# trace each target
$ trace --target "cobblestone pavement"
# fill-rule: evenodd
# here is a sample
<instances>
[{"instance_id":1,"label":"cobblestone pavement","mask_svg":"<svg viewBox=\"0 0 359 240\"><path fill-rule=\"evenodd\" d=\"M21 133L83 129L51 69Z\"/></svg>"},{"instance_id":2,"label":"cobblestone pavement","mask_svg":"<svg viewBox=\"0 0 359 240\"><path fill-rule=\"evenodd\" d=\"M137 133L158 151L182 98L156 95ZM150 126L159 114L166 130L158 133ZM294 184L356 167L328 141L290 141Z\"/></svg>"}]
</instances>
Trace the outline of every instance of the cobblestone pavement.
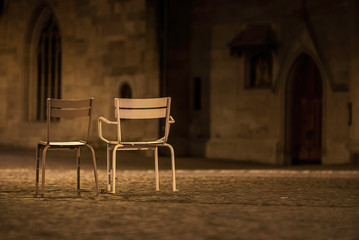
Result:
<instances>
[{"instance_id":1,"label":"cobblestone pavement","mask_svg":"<svg viewBox=\"0 0 359 240\"><path fill-rule=\"evenodd\" d=\"M177 185L180 191L173 193L171 189L171 172L167 169L160 171L160 192L155 192L153 171L142 169L118 170L117 177L116 194L103 193L96 197L93 173L88 166L81 171L82 196L76 195L76 171L72 168L55 169L50 167L46 175L46 190L44 198L34 198L35 171L32 167L8 164L0 166L0 239L327 239L359 239L359 170L301 169L236 169L232 170L210 169L195 170L191 169L177 169ZM105 172L100 162L99 178L101 190L105 188ZM8 156L4 161L11 161Z\"/></svg>"}]
</instances>

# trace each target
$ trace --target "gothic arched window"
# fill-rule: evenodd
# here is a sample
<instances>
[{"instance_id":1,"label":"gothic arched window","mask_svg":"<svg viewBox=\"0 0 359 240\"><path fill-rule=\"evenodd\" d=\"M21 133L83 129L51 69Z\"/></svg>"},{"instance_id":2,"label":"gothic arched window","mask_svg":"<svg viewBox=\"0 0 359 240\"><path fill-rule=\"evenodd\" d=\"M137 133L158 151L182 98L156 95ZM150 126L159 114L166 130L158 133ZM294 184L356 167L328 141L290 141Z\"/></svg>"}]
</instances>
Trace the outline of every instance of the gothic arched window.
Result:
<instances>
[{"instance_id":1,"label":"gothic arched window","mask_svg":"<svg viewBox=\"0 0 359 240\"><path fill-rule=\"evenodd\" d=\"M37 77L37 97L36 120L46 120L46 100L48 97L55 98L61 98L61 44L59 30L58 26L52 17L46 23L41 31L36 51Z\"/></svg>"},{"instance_id":2,"label":"gothic arched window","mask_svg":"<svg viewBox=\"0 0 359 240\"><path fill-rule=\"evenodd\" d=\"M33 21L29 28L28 39L28 50L26 59L28 68L25 97L26 119L32 121L44 121L46 118L46 98L61 98L61 68L62 64L61 43L61 37L58 23L54 13L50 7L46 5L38 9L33 15Z\"/></svg>"}]
</instances>

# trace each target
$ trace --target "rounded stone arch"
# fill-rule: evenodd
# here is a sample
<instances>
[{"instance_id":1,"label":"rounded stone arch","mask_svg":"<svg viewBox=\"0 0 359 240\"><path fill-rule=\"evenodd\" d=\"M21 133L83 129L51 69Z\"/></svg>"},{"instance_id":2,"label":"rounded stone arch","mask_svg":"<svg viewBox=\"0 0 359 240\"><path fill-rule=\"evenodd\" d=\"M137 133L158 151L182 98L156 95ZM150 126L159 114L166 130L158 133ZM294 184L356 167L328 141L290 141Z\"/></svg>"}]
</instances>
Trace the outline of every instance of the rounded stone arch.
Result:
<instances>
[{"instance_id":1,"label":"rounded stone arch","mask_svg":"<svg viewBox=\"0 0 359 240\"><path fill-rule=\"evenodd\" d=\"M46 0L42 0L33 8L28 23L24 39L24 54L23 67L24 71L23 94L23 119L29 121L36 120L36 116L39 106L37 98L38 94L38 80L37 73L39 67L37 61L38 57L37 52L38 45L43 31L50 20L56 27L59 38L60 56L58 62L59 65L56 68L60 74L59 79L59 91L61 92L61 69L62 64L61 49L61 33L60 24L53 8ZM61 93L60 93L55 96L61 98Z\"/></svg>"},{"instance_id":2,"label":"rounded stone arch","mask_svg":"<svg viewBox=\"0 0 359 240\"><path fill-rule=\"evenodd\" d=\"M121 84L120 85L118 89L118 97L123 98L132 98L133 96L132 89L129 83L127 82L125 82Z\"/></svg>"},{"instance_id":3,"label":"rounded stone arch","mask_svg":"<svg viewBox=\"0 0 359 240\"><path fill-rule=\"evenodd\" d=\"M303 97L309 90L305 90L297 84L298 79L302 78L304 82L306 81L314 86L311 87L318 89L316 92L317 96L312 97L308 97L307 102L311 107L315 105L313 101L316 101L317 110L315 121L317 127L313 127L313 131L317 133L316 138L315 144L319 146L316 154L320 156L316 158L317 163L321 161L324 135L325 131L325 109L327 81L321 65L316 57L311 54L307 51L301 51L293 57L291 61L289 62L284 87L284 131L284 164L291 164L299 162L293 158L297 158L295 147L294 139L299 136L307 136L308 140L312 134L309 134L309 127L306 128L301 126L294 127L298 122L296 119L294 112L299 111L295 109L306 109L308 110L303 110L300 116L313 115L305 112L312 111L310 107L297 107L299 101L302 105L307 100L296 100L302 93ZM302 74L309 74L302 68L299 72L300 64L311 64L311 72L316 76L311 76L313 81L305 80L311 77L307 75L298 77L298 73L305 72ZM310 150L308 150L309 154L308 161L310 164ZM303 131L299 134L294 132L296 131ZM316 99L309 103L309 99ZM308 121L303 120L302 122L311 122L307 119ZM299 129L308 129L306 130L297 130ZM296 134L298 136L294 137L292 136ZM312 150L312 159L314 155ZM309 140L305 142L310 142Z\"/></svg>"}]
</instances>

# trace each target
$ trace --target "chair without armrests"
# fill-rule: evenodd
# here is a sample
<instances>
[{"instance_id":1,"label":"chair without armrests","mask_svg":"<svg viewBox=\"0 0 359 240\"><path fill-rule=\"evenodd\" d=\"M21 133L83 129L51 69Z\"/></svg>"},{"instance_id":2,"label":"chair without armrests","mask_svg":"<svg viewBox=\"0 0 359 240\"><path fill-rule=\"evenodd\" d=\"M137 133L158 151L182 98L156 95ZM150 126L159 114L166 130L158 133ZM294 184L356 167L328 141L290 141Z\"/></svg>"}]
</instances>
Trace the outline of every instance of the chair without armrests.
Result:
<instances>
[{"instance_id":1,"label":"chair without armrests","mask_svg":"<svg viewBox=\"0 0 359 240\"><path fill-rule=\"evenodd\" d=\"M170 124L175 122L173 118L170 115L171 98L167 97L163 98L136 99L116 98L114 100L116 121L111 121L103 117L99 117L98 122L98 132L100 139L107 143L107 191L115 194L116 164L116 154L117 150L154 150L155 168L155 173L156 191L159 191L158 159L158 147L167 147L170 149L172 170L172 190L177 192L175 173L175 159L173 147L167 143L170 128ZM139 142L126 142L122 141L121 128L121 119L165 119L165 131L163 137L155 141ZM117 132L117 140L109 140L103 137L102 130L102 122L107 124L116 126Z\"/></svg>"},{"instance_id":2,"label":"chair without armrests","mask_svg":"<svg viewBox=\"0 0 359 240\"><path fill-rule=\"evenodd\" d=\"M47 98L47 107L46 111L47 115L47 135L46 142L41 141L37 144L36 151L36 182L35 197L38 193L39 184L40 154L42 151L42 158L41 162L42 166L42 178L41 197L45 196L44 195L45 185L45 178L46 156L48 150L65 149L76 149L77 165L77 191L80 195L80 147L87 147L91 150L93 162L95 182L96 184L96 191L97 195L99 194L98 187L98 181L96 161L95 153L93 148L88 144L91 125L93 98L83 99L78 100L70 99L57 99ZM51 119L52 117L57 118L73 118L88 117L88 123L86 136L86 140L67 141L61 142L51 141L51 130L50 132Z\"/></svg>"}]
</instances>

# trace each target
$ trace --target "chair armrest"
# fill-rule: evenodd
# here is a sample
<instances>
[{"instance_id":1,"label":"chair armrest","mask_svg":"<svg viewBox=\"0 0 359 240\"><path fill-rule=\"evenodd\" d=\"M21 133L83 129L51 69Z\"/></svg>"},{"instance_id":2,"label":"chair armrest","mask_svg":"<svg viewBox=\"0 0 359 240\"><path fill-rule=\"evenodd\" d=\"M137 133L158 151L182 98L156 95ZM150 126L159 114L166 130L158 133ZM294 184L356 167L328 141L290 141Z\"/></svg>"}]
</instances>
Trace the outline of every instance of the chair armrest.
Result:
<instances>
[{"instance_id":1,"label":"chair armrest","mask_svg":"<svg viewBox=\"0 0 359 240\"><path fill-rule=\"evenodd\" d=\"M166 122L166 126L165 130L166 128L165 132L165 136L162 138L160 139L163 140L165 142L167 142L170 129L170 125L175 123L175 121L173 117L171 116L169 116L169 120L167 124Z\"/></svg>"},{"instance_id":2,"label":"chair armrest","mask_svg":"<svg viewBox=\"0 0 359 240\"><path fill-rule=\"evenodd\" d=\"M118 123L115 121L111 121L101 116L100 116L98 120L100 121L98 122L102 121L108 124L112 124L116 125Z\"/></svg>"},{"instance_id":3,"label":"chair armrest","mask_svg":"<svg viewBox=\"0 0 359 240\"><path fill-rule=\"evenodd\" d=\"M113 125L117 125L117 122L113 121L111 121L103 117L99 117L98 120L98 134L101 140L102 140L107 143L114 143L114 141L109 140L103 137L102 132L102 122L106 123L107 124Z\"/></svg>"},{"instance_id":4,"label":"chair armrest","mask_svg":"<svg viewBox=\"0 0 359 240\"><path fill-rule=\"evenodd\" d=\"M170 115L169 123L171 124L175 123L175 121L173 117L171 116Z\"/></svg>"}]
</instances>

